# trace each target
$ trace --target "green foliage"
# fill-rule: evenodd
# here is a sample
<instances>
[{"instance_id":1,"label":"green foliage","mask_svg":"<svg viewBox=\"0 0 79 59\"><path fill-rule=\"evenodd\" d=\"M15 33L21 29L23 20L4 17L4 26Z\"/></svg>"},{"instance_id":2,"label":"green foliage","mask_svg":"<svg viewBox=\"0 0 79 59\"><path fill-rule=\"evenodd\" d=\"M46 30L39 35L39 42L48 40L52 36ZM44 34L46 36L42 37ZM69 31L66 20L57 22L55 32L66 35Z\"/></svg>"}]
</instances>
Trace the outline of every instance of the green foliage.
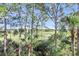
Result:
<instances>
[{"instance_id":1,"label":"green foliage","mask_svg":"<svg viewBox=\"0 0 79 59\"><path fill-rule=\"evenodd\" d=\"M18 34L18 30L14 30L13 34L16 35Z\"/></svg>"},{"instance_id":2,"label":"green foliage","mask_svg":"<svg viewBox=\"0 0 79 59\"><path fill-rule=\"evenodd\" d=\"M19 6L21 4L14 3L12 5L12 11L16 12L17 10L18 12Z\"/></svg>"},{"instance_id":3,"label":"green foliage","mask_svg":"<svg viewBox=\"0 0 79 59\"><path fill-rule=\"evenodd\" d=\"M2 17L6 15L7 11L7 7L2 5L0 5L0 17Z\"/></svg>"},{"instance_id":4,"label":"green foliage","mask_svg":"<svg viewBox=\"0 0 79 59\"><path fill-rule=\"evenodd\" d=\"M68 22L72 25L79 25L79 16L73 15L75 16L69 16L67 20L68 20Z\"/></svg>"},{"instance_id":5,"label":"green foliage","mask_svg":"<svg viewBox=\"0 0 79 59\"><path fill-rule=\"evenodd\" d=\"M34 13L32 13L32 18L33 22L36 21L36 15L35 17Z\"/></svg>"},{"instance_id":6,"label":"green foliage","mask_svg":"<svg viewBox=\"0 0 79 59\"><path fill-rule=\"evenodd\" d=\"M0 5L0 12L6 12L7 11L7 7L2 5Z\"/></svg>"},{"instance_id":7,"label":"green foliage","mask_svg":"<svg viewBox=\"0 0 79 59\"><path fill-rule=\"evenodd\" d=\"M19 29L19 32L23 33L24 31L24 29Z\"/></svg>"}]
</instances>

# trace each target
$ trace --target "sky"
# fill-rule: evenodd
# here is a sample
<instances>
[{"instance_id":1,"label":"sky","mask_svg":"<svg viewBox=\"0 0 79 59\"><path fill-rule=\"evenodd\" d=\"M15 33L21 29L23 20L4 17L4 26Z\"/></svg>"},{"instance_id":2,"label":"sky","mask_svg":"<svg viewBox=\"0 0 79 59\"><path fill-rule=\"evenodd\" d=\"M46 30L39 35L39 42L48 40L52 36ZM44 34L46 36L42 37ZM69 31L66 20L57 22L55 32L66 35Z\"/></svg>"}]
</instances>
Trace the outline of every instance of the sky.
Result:
<instances>
[{"instance_id":1,"label":"sky","mask_svg":"<svg viewBox=\"0 0 79 59\"><path fill-rule=\"evenodd\" d=\"M52 29L54 29L55 25L54 27L54 22L50 19L49 18L47 22L45 22L45 26L49 28L50 29L54 28ZM70 8L64 8L64 14L66 15L72 12L72 9ZM76 12L77 10L77 5L74 4L74 6L72 7ZM16 17L16 14L14 13L11 15ZM40 14L39 13L38 9L37 11L34 12L36 13ZM1 27L5 25L0 24L0 28ZM7 27L8 28L10 28L9 24ZM63 4L63 6L64 6L64 5Z\"/></svg>"}]
</instances>

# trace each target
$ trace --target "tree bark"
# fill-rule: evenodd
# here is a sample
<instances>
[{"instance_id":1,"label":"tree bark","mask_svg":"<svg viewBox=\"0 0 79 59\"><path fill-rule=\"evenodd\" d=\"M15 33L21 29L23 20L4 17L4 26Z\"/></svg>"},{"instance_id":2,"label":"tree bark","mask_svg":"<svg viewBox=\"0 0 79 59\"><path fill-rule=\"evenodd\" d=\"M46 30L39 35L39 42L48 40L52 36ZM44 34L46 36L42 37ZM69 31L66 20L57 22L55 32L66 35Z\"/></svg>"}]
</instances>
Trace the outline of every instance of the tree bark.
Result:
<instances>
[{"instance_id":1,"label":"tree bark","mask_svg":"<svg viewBox=\"0 0 79 59\"><path fill-rule=\"evenodd\" d=\"M74 40L74 32L75 34L74 29L74 25L71 30L71 45L72 55L74 56L75 55L75 51L73 50L75 50L74 45L75 47Z\"/></svg>"},{"instance_id":2,"label":"tree bark","mask_svg":"<svg viewBox=\"0 0 79 59\"><path fill-rule=\"evenodd\" d=\"M26 15L25 24L25 34L24 35L26 40L26 36L28 32L28 29L26 28L27 26L27 17Z\"/></svg>"},{"instance_id":3,"label":"tree bark","mask_svg":"<svg viewBox=\"0 0 79 59\"><path fill-rule=\"evenodd\" d=\"M7 44L7 36L6 27L7 23L6 25L6 19L4 19L4 28L5 26L4 31L4 53L7 57L7 52L6 51L7 47L6 42Z\"/></svg>"},{"instance_id":4,"label":"tree bark","mask_svg":"<svg viewBox=\"0 0 79 59\"><path fill-rule=\"evenodd\" d=\"M54 17L55 25L55 32L54 36L55 44L55 54L56 56L57 44L57 18L58 20L57 14L58 10L57 12L58 7L55 3L55 7L54 12L55 14L54 15L55 19Z\"/></svg>"},{"instance_id":5,"label":"tree bark","mask_svg":"<svg viewBox=\"0 0 79 59\"><path fill-rule=\"evenodd\" d=\"M77 27L77 51L76 55L79 56L79 27Z\"/></svg>"},{"instance_id":6,"label":"tree bark","mask_svg":"<svg viewBox=\"0 0 79 59\"><path fill-rule=\"evenodd\" d=\"M31 56L32 54L32 44L29 44L28 47L28 56Z\"/></svg>"}]
</instances>

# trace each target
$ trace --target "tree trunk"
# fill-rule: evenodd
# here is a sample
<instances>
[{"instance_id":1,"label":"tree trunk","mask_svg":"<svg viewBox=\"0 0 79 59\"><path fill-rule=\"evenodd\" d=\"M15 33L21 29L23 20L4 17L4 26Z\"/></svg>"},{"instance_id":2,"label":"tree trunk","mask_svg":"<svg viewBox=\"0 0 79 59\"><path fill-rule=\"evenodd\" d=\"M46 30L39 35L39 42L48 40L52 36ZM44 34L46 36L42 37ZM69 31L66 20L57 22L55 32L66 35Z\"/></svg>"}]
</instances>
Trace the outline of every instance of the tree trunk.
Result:
<instances>
[{"instance_id":1,"label":"tree trunk","mask_svg":"<svg viewBox=\"0 0 79 59\"><path fill-rule=\"evenodd\" d=\"M19 57L21 54L20 55L21 52L21 41L20 43L21 37L21 32L22 28L20 28L19 31ZM21 24L20 23L20 25L21 25Z\"/></svg>"},{"instance_id":2,"label":"tree trunk","mask_svg":"<svg viewBox=\"0 0 79 59\"><path fill-rule=\"evenodd\" d=\"M26 40L26 36L28 32L28 29L26 28L27 26L27 18L26 16L25 25L25 34L24 35Z\"/></svg>"},{"instance_id":3,"label":"tree trunk","mask_svg":"<svg viewBox=\"0 0 79 59\"><path fill-rule=\"evenodd\" d=\"M31 40L28 46L28 55L31 56L32 54L33 49L32 48L32 44L33 36L34 26L33 28L34 24L34 18L32 17L31 24ZM31 12L32 15L33 16L34 12L34 8L35 4L33 5L32 14Z\"/></svg>"},{"instance_id":4,"label":"tree trunk","mask_svg":"<svg viewBox=\"0 0 79 59\"><path fill-rule=\"evenodd\" d=\"M28 56L31 56L32 54L32 44L29 44L28 47Z\"/></svg>"},{"instance_id":5,"label":"tree trunk","mask_svg":"<svg viewBox=\"0 0 79 59\"><path fill-rule=\"evenodd\" d=\"M35 29L36 33L35 35L37 39L38 37L38 23L40 22L37 22L36 27L36 31Z\"/></svg>"},{"instance_id":6,"label":"tree trunk","mask_svg":"<svg viewBox=\"0 0 79 59\"><path fill-rule=\"evenodd\" d=\"M54 35L55 42L55 46L57 49L57 22L55 20L55 37Z\"/></svg>"},{"instance_id":7,"label":"tree trunk","mask_svg":"<svg viewBox=\"0 0 79 59\"><path fill-rule=\"evenodd\" d=\"M31 45L33 38L33 29L34 31L33 26L33 21L32 19L31 26L31 41L28 46L28 56L31 56L32 54L32 49L33 51L32 47L32 43Z\"/></svg>"},{"instance_id":8,"label":"tree trunk","mask_svg":"<svg viewBox=\"0 0 79 59\"><path fill-rule=\"evenodd\" d=\"M7 38L6 27L7 23L6 25L6 19L4 19L4 28L5 26L4 31L4 53L7 57L7 52L6 51L7 47L6 42L7 44Z\"/></svg>"},{"instance_id":9,"label":"tree trunk","mask_svg":"<svg viewBox=\"0 0 79 59\"><path fill-rule=\"evenodd\" d=\"M19 19L19 23L20 27L19 32L19 39L20 40L21 40L21 36L22 32L21 33L22 27L21 19L22 21L21 16L21 12L20 14L21 10L20 12L21 8L21 5L19 11L18 9ZM19 57L21 54L21 43L19 40L19 53Z\"/></svg>"},{"instance_id":10,"label":"tree trunk","mask_svg":"<svg viewBox=\"0 0 79 59\"><path fill-rule=\"evenodd\" d=\"M11 32L12 30L10 25L10 27L10 40L11 38Z\"/></svg>"},{"instance_id":11,"label":"tree trunk","mask_svg":"<svg viewBox=\"0 0 79 59\"><path fill-rule=\"evenodd\" d=\"M72 54L74 57L75 54L75 52L74 49L75 51L74 46L75 46L74 41L74 25L71 30L71 46Z\"/></svg>"},{"instance_id":12,"label":"tree trunk","mask_svg":"<svg viewBox=\"0 0 79 59\"><path fill-rule=\"evenodd\" d=\"M58 17L57 14L58 11L57 10L58 8L56 4L54 4L54 9L55 7L54 11L54 15L55 19L54 17L55 25L55 32L54 36L55 44L55 54L56 56L57 44L57 21Z\"/></svg>"},{"instance_id":13,"label":"tree trunk","mask_svg":"<svg viewBox=\"0 0 79 59\"><path fill-rule=\"evenodd\" d=\"M79 56L79 27L77 27L77 51L76 55Z\"/></svg>"}]
</instances>

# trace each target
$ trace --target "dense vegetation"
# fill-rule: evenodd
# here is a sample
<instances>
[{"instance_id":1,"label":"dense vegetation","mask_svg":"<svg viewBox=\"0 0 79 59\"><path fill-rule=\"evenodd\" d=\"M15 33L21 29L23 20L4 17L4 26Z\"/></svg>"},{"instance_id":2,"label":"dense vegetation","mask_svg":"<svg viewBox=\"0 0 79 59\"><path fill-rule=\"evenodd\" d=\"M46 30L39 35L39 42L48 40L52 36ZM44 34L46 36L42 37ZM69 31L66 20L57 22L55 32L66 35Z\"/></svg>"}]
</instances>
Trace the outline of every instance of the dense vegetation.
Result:
<instances>
[{"instance_id":1,"label":"dense vegetation","mask_svg":"<svg viewBox=\"0 0 79 59\"><path fill-rule=\"evenodd\" d=\"M0 55L3 56L72 56L79 55L79 4L67 4L65 3L61 4L63 3L53 4L54 3L50 4L44 4L40 3L36 4L30 4L18 3L14 3L10 4L6 3L7 4L2 3L1 5L0 3ZM52 24L52 26L50 29L50 24Z\"/></svg>"}]
</instances>

